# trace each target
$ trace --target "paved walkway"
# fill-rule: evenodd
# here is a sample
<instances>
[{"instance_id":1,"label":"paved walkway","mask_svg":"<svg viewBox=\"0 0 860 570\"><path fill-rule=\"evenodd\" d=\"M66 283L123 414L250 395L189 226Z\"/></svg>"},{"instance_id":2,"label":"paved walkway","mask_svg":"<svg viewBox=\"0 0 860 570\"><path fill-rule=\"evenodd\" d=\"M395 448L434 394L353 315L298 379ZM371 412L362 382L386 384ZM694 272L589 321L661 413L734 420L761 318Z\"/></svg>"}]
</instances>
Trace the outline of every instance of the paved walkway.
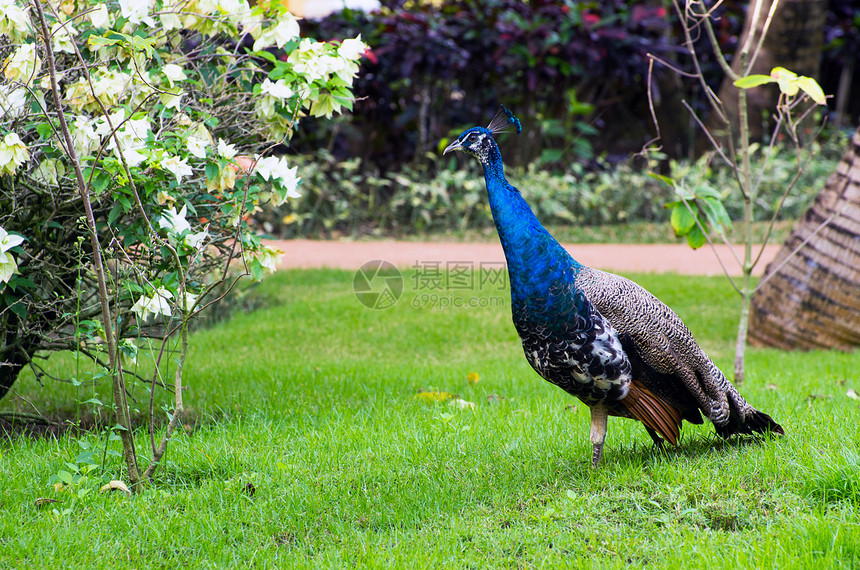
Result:
<instances>
[{"instance_id":1,"label":"paved walkway","mask_svg":"<svg viewBox=\"0 0 860 570\"><path fill-rule=\"evenodd\" d=\"M403 241L340 241L289 240L274 242L284 253L280 268L310 268L325 267L357 270L365 262L378 259L387 261L401 267L433 263L462 262L478 267L480 263L493 263L504 262L503 251L498 243L409 242ZM613 272L673 272L690 275L723 275L720 259L731 275L741 275L740 263L736 259L743 260L743 247L736 246L732 249L725 245L716 246L716 253L708 246L694 251L684 244L631 245L598 244L566 244L565 246L577 260L586 265ZM779 244L767 246L753 274L760 275L779 249ZM756 247L752 255L759 253Z\"/></svg>"}]
</instances>

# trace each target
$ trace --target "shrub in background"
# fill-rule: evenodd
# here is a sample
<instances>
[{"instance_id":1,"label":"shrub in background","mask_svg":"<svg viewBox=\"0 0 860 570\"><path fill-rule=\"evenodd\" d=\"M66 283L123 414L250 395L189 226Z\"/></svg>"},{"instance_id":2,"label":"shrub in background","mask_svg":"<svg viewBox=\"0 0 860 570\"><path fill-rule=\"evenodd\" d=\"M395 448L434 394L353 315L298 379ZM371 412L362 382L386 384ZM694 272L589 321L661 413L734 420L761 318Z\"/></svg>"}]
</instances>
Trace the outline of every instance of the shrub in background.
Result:
<instances>
[{"instance_id":1,"label":"shrub in background","mask_svg":"<svg viewBox=\"0 0 860 570\"><path fill-rule=\"evenodd\" d=\"M215 293L235 284L236 273L259 277L273 269L279 253L263 245L248 221L251 212L265 203L281 204L297 195L297 168L270 151L290 139L302 114L327 118L352 104L351 85L366 46L357 37L330 44L300 37L298 21L277 3L259 2L253 9L243 0L192 2L125 0L115 3L76 1L26 3L3 0L0 27L3 48L0 89L0 349L0 397L7 392L24 364L33 363L38 378L44 372L32 359L46 351L70 350L97 363L92 380L110 377L129 479L135 484L150 478L183 411L181 378L189 319L218 299ZM124 381L129 375L150 382L149 408L152 458L145 472L138 469ZM154 391L157 386L171 385L176 403L163 413L153 410ZM170 420L159 446L153 432L156 418ZM140 353L154 360L154 366L138 367Z\"/></svg>"}]
</instances>

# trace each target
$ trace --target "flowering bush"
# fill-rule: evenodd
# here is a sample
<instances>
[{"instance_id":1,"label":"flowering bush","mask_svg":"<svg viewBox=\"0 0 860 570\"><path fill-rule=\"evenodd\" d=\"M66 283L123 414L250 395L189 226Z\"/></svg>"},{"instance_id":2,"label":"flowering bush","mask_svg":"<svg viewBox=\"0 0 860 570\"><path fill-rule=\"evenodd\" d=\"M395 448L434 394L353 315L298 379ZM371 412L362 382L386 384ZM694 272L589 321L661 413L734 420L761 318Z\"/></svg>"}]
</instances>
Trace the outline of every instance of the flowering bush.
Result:
<instances>
[{"instance_id":1,"label":"flowering bush","mask_svg":"<svg viewBox=\"0 0 860 570\"><path fill-rule=\"evenodd\" d=\"M302 117L329 117L353 106L352 85L365 46L359 37L335 43L301 38L298 21L277 2L259 2L252 9L246 0L153 0L18 2L0 0L0 267L0 397L13 384L19 370L40 350L76 350L106 367L120 384L114 391L118 405L124 397L122 354L134 354L141 339L162 339L162 353L174 332L184 331L188 318L215 300L217 287L230 277L234 266L258 279L276 267L276 251L264 246L245 221L253 211L266 203L278 204L299 195L296 169L271 151L288 143ZM181 395L177 387L177 409L181 409Z\"/></svg>"}]
</instances>

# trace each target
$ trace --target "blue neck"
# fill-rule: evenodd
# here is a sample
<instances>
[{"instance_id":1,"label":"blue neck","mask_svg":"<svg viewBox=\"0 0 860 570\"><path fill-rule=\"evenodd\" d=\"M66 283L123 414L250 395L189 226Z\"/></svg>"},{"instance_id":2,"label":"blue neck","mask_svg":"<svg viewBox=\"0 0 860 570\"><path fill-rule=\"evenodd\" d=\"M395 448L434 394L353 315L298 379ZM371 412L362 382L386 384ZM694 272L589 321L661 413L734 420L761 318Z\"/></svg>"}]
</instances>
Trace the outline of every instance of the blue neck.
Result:
<instances>
[{"instance_id":1,"label":"blue neck","mask_svg":"<svg viewBox=\"0 0 860 570\"><path fill-rule=\"evenodd\" d=\"M512 301L514 313L528 306L530 312L559 311L558 303L562 301L561 296L570 299L570 295L555 295L556 287L559 283L570 283L572 290L576 290L574 280L582 267L546 230L540 223L518 190L509 184L504 175L502 160L498 148L494 146L483 164L490 205L495 223L506 258L511 286ZM584 309L577 301L575 311L580 312Z\"/></svg>"}]
</instances>

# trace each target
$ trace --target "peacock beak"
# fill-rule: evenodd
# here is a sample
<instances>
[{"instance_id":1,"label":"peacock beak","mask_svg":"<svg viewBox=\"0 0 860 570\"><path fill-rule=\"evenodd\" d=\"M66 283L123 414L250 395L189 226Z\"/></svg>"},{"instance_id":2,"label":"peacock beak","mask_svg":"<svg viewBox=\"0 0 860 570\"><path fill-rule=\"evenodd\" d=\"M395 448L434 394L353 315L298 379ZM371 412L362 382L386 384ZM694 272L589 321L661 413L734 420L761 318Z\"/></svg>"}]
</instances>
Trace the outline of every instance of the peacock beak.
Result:
<instances>
[{"instance_id":1,"label":"peacock beak","mask_svg":"<svg viewBox=\"0 0 860 570\"><path fill-rule=\"evenodd\" d=\"M450 151L458 150L462 147L460 139L456 139L449 145L447 147L443 152L443 156L449 152Z\"/></svg>"}]
</instances>

